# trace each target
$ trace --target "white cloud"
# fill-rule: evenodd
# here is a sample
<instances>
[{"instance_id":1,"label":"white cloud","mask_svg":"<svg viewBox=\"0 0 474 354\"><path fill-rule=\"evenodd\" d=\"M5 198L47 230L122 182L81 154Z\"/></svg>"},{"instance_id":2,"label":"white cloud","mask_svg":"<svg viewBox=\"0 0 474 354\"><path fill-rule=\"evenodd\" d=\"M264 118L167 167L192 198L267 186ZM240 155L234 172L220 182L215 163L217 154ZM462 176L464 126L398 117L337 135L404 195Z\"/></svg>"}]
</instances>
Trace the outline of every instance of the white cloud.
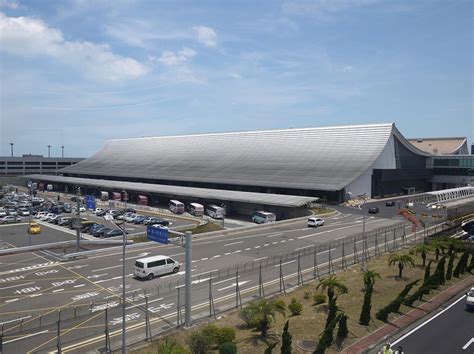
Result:
<instances>
[{"instance_id":1,"label":"white cloud","mask_svg":"<svg viewBox=\"0 0 474 354\"><path fill-rule=\"evenodd\" d=\"M184 63L189 59L195 56L196 55L196 51L194 49L185 47L183 49L177 52L169 51L163 51L161 56L158 59L158 61L166 65L171 66L179 65Z\"/></svg>"},{"instance_id":2,"label":"white cloud","mask_svg":"<svg viewBox=\"0 0 474 354\"><path fill-rule=\"evenodd\" d=\"M289 15L299 15L316 17L321 20L330 19L332 14L345 11L353 8L367 6L380 2L380 0L317 0L309 2L303 2L293 1L283 4L283 12Z\"/></svg>"},{"instance_id":3,"label":"white cloud","mask_svg":"<svg viewBox=\"0 0 474 354\"><path fill-rule=\"evenodd\" d=\"M228 75L232 78L237 80L242 78L240 74L238 73L233 72L235 73L231 73Z\"/></svg>"},{"instance_id":4,"label":"white cloud","mask_svg":"<svg viewBox=\"0 0 474 354\"><path fill-rule=\"evenodd\" d=\"M204 26L198 26L193 28L196 32L198 41L208 47L212 47L216 46L217 36L215 30L210 27Z\"/></svg>"},{"instance_id":5,"label":"white cloud","mask_svg":"<svg viewBox=\"0 0 474 354\"><path fill-rule=\"evenodd\" d=\"M20 6L19 2L15 0L0 0L0 8L5 8L12 9L14 10L19 8Z\"/></svg>"},{"instance_id":6,"label":"white cloud","mask_svg":"<svg viewBox=\"0 0 474 354\"><path fill-rule=\"evenodd\" d=\"M0 50L14 55L28 57L41 56L53 58L72 67L79 69L87 76L96 80L106 80L113 81L136 78L143 75L147 72L147 68L135 59L114 54L108 44L97 44L85 41L69 41L65 40L61 31L50 27L40 20L27 17L9 17L0 12L0 40L2 44Z\"/></svg>"}]
</instances>

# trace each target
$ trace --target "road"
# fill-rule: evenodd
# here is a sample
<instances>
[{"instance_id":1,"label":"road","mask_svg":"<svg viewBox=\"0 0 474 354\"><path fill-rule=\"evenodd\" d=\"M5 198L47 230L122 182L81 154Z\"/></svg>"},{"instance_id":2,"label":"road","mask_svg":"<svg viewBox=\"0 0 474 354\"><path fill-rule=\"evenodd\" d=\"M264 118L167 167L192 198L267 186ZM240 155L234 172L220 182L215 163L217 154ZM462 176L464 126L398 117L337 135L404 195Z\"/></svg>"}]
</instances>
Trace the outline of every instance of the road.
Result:
<instances>
[{"instance_id":1,"label":"road","mask_svg":"<svg viewBox=\"0 0 474 354\"><path fill-rule=\"evenodd\" d=\"M69 351L79 353L99 347L102 343L105 319L104 308L111 308L108 317L109 329L116 341L120 328L119 296L121 292L121 251L117 250L66 263L60 263L42 253L2 256L0 267L0 317L3 322L12 321L5 326L4 353L33 351L44 352L54 350L56 346L56 322L61 316L63 342L69 345ZM304 220L271 228L249 230L226 236L195 236L193 243L193 317L202 317L203 312L209 312L209 301L211 292L218 311L235 306L237 286L241 293L242 301L257 296L260 289L259 276L265 284L264 292L278 291L282 272L285 287L295 286L303 278L308 281L314 274L314 258L318 258L319 264L328 264L331 258L341 257L341 252L354 253L352 243L344 250L337 245L342 239L362 230L362 216L343 214L326 220L326 225L317 229L308 229ZM133 265L136 259L151 255L161 254L170 256L182 263L184 259L184 249L178 246L145 243L128 248L126 257L127 281L127 319L130 323L131 339L139 331L143 334L145 310L147 300L149 313L153 315L153 333L174 326L177 322L178 295L184 280L184 264L179 273L145 281L135 279L132 274ZM366 222L367 231L396 224L400 221L370 217ZM401 237L402 233L409 232L409 225L393 232L393 237ZM335 241L334 248L314 248L330 240ZM99 337L96 341L84 341L80 339L95 333ZM360 252L362 243L354 240L355 251ZM379 237L377 242L380 248L384 237ZM235 274L237 265L240 265L239 274ZM369 246L375 246L373 238ZM261 263L263 267L258 275ZM389 243L392 236L389 232Z\"/></svg>"},{"instance_id":2,"label":"road","mask_svg":"<svg viewBox=\"0 0 474 354\"><path fill-rule=\"evenodd\" d=\"M459 297L448 308L432 317L415 328L399 339L393 342L393 347L402 346L405 353L409 354L413 353L454 354L470 354L474 353L474 312L470 312L466 310L465 301L465 295Z\"/></svg>"}]
</instances>

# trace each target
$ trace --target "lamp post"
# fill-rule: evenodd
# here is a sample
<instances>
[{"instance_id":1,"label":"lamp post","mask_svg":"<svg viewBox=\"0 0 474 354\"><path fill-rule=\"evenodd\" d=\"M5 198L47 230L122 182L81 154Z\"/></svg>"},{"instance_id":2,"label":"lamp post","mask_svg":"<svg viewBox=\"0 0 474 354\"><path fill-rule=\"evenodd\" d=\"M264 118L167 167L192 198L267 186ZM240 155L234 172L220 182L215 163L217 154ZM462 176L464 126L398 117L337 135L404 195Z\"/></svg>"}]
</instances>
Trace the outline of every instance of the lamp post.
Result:
<instances>
[{"instance_id":1,"label":"lamp post","mask_svg":"<svg viewBox=\"0 0 474 354\"><path fill-rule=\"evenodd\" d=\"M363 200L363 203L361 208L363 216L363 225L362 236L363 250L362 254L361 271L366 271L366 264L365 260L366 254L367 245L366 234L366 213L364 209L364 207L366 203L367 198L365 193L361 195L357 195L357 197L361 198L362 196ZM349 192L348 193L351 197L352 199L353 193Z\"/></svg>"},{"instance_id":2,"label":"lamp post","mask_svg":"<svg viewBox=\"0 0 474 354\"><path fill-rule=\"evenodd\" d=\"M14 143L12 142L10 143L11 149L11 157L15 156L13 154L13 149Z\"/></svg>"},{"instance_id":3,"label":"lamp post","mask_svg":"<svg viewBox=\"0 0 474 354\"><path fill-rule=\"evenodd\" d=\"M46 146L48 147L48 159L50 156L50 151L51 145Z\"/></svg>"},{"instance_id":4,"label":"lamp post","mask_svg":"<svg viewBox=\"0 0 474 354\"><path fill-rule=\"evenodd\" d=\"M62 145L61 148L62 150L61 157L64 158L64 145Z\"/></svg>"}]
</instances>

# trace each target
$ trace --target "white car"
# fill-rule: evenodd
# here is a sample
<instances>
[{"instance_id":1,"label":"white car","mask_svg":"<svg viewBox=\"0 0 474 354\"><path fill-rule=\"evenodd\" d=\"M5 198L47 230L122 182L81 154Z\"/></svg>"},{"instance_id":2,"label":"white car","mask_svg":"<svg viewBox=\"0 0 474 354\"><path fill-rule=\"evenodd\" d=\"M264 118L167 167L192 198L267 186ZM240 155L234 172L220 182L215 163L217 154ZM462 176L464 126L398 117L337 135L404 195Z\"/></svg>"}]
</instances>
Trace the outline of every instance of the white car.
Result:
<instances>
[{"instance_id":1,"label":"white car","mask_svg":"<svg viewBox=\"0 0 474 354\"><path fill-rule=\"evenodd\" d=\"M95 214L102 212L104 209L102 208L97 208L92 212Z\"/></svg>"},{"instance_id":2,"label":"white car","mask_svg":"<svg viewBox=\"0 0 474 354\"><path fill-rule=\"evenodd\" d=\"M8 216L7 215L7 213L5 209L1 208L0 211L0 217Z\"/></svg>"},{"instance_id":3,"label":"white car","mask_svg":"<svg viewBox=\"0 0 474 354\"><path fill-rule=\"evenodd\" d=\"M466 294L466 308L469 310L474 310L474 287L472 287Z\"/></svg>"},{"instance_id":4,"label":"white car","mask_svg":"<svg viewBox=\"0 0 474 354\"><path fill-rule=\"evenodd\" d=\"M307 222L307 226L310 227L316 227L323 226L324 224L324 220L322 218L316 217L310 217Z\"/></svg>"},{"instance_id":5,"label":"white car","mask_svg":"<svg viewBox=\"0 0 474 354\"><path fill-rule=\"evenodd\" d=\"M137 217L139 216L136 214L131 213L130 215L123 216L125 217L123 218L125 221L130 223L134 221L133 220Z\"/></svg>"},{"instance_id":6,"label":"white car","mask_svg":"<svg viewBox=\"0 0 474 354\"><path fill-rule=\"evenodd\" d=\"M0 224L5 224L19 222L21 221L21 218L17 216L13 216L9 215L10 216L5 216L1 218L0 219Z\"/></svg>"}]
</instances>

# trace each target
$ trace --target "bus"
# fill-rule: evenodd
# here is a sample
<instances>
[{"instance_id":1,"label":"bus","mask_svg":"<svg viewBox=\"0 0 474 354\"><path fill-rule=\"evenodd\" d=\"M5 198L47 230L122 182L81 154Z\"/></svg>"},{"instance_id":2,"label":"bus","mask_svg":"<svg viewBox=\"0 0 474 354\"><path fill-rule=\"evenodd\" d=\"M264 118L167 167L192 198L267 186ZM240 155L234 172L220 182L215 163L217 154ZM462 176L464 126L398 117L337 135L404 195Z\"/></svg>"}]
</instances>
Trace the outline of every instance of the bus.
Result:
<instances>
[{"instance_id":1,"label":"bus","mask_svg":"<svg viewBox=\"0 0 474 354\"><path fill-rule=\"evenodd\" d=\"M170 200L169 205L169 210L176 214L180 214L184 213L185 209L185 208L184 204L177 200Z\"/></svg>"},{"instance_id":2,"label":"bus","mask_svg":"<svg viewBox=\"0 0 474 354\"><path fill-rule=\"evenodd\" d=\"M189 213L195 216L202 216L204 213L204 206L200 204L196 203L190 203L189 206L188 211L189 209Z\"/></svg>"},{"instance_id":3,"label":"bus","mask_svg":"<svg viewBox=\"0 0 474 354\"><path fill-rule=\"evenodd\" d=\"M254 211L252 217L252 221L258 224L271 223L276 221L276 216L274 213L262 211Z\"/></svg>"},{"instance_id":4,"label":"bus","mask_svg":"<svg viewBox=\"0 0 474 354\"><path fill-rule=\"evenodd\" d=\"M225 209L221 207L214 205L208 205L206 208L205 213L212 218L217 219L224 219L225 215Z\"/></svg>"}]
</instances>

